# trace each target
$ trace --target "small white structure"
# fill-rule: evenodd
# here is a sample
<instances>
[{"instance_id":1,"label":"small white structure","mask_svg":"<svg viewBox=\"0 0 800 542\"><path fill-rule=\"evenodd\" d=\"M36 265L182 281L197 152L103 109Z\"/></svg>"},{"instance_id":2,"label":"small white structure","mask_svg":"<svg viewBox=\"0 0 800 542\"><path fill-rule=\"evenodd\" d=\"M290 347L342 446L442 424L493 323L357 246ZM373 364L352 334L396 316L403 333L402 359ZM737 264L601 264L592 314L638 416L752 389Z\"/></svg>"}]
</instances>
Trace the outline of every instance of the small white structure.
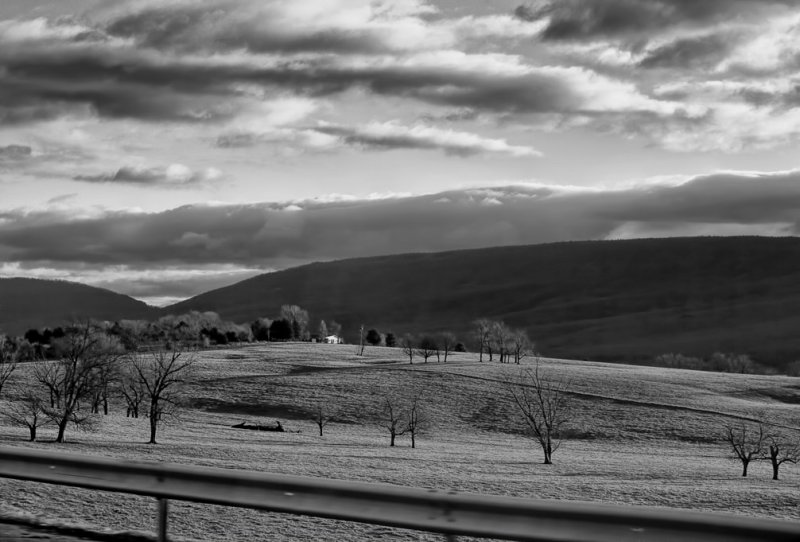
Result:
<instances>
[{"instance_id":1,"label":"small white structure","mask_svg":"<svg viewBox=\"0 0 800 542\"><path fill-rule=\"evenodd\" d=\"M323 341L327 344L343 344L343 340L340 336L336 335L330 335L325 337Z\"/></svg>"}]
</instances>

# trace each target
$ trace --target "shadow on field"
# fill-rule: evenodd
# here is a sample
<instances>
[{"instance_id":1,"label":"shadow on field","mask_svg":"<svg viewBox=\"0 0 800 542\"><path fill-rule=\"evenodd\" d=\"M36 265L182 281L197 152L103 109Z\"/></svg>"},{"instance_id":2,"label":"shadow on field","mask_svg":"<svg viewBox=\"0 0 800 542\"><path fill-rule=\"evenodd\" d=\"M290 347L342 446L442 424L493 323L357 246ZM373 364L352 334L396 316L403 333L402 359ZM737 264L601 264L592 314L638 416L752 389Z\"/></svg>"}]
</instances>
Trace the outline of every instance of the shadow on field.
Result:
<instances>
[{"instance_id":1,"label":"shadow on field","mask_svg":"<svg viewBox=\"0 0 800 542\"><path fill-rule=\"evenodd\" d=\"M280 418L291 419L311 419L313 415L312 411L297 406L291 405L264 403L241 403L208 398L200 398L191 401L191 407L208 411L214 413L219 413Z\"/></svg>"}]
</instances>

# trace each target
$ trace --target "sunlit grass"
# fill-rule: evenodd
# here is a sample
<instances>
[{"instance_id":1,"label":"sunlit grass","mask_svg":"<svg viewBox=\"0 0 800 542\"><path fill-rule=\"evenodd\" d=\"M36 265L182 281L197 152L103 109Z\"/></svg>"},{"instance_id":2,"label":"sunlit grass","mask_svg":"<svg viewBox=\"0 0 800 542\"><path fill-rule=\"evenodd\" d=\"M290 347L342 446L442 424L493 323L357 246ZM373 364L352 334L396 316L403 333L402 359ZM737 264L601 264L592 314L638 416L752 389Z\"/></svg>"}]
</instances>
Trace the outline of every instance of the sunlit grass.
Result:
<instances>
[{"instance_id":1,"label":"sunlit grass","mask_svg":"<svg viewBox=\"0 0 800 542\"><path fill-rule=\"evenodd\" d=\"M368 348L365 357L356 356L353 345L271 344L245 348L199 352L194 382L186 391L182 419L161 429L158 445L148 445L148 419L128 419L118 404L96 433L67 432L67 444L53 444L53 431L42 429L39 443L26 443L26 430L0 425L0 440L7 445L84 454L385 483L476 493L673 507L800 519L800 467L784 465L781 481L772 482L768 463L755 465L745 480L718 440L722 424L740 417L760 417L791 428L798 425L800 378L720 374L545 359L541 364L551 377L568 379L573 395L571 437L554 456L555 465L545 466L533 440L526 437L501 384L520 367L479 361L474 354L459 354L446 363L409 363L398 349ZM322 520L302 519L242 510L176 502L170 531L183 537L206 540L242 540L374 538L396 539L412 536L401 531ZM29 512L48 518L120 530L154 528L154 502L150 499L5 480L2 484L2 509L9 513ZM434 425L413 450L404 436L393 449L378 422L380 404L387 395L401 395L414 389L423 391ZM319 401L339 413L321 438L310 414ZM229 426L241 422L272 423L278 418L290 433L271 433L237 430ZM24 367L14 382L19 388L29 368Z\"/></svg>"}]
</instances>

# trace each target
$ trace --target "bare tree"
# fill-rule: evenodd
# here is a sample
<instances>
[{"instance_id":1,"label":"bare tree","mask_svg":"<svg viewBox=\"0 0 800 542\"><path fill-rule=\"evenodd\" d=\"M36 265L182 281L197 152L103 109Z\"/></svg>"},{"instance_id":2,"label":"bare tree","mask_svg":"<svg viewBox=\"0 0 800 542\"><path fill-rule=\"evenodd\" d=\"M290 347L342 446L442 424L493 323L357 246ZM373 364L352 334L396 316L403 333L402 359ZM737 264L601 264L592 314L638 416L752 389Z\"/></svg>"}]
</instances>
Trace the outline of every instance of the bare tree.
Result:
<instances>
[{"instance_id":1,"label":"bare tree","mask_svg":"<svg viewBox=\"0 0 800 542\"><path fill-rule=\"evenodd\" d=\"M507 363L509 355L509 347L512 341L512 332L508 326L502 322L493 322L491 326L491 331L489 341L490 347L490 362L492 359L492 352L493 350L497 351L500 357L500 363Z\"/></svg>"},{"instance_id":2,"label":"bare tree","mask_svg":"<svg viewBox=\"0 0 800 542\"><path fill-rule=\"evenodd\" d=\"M770 461L773 471L773 480L779 480L779 468L784 463L789 463L796 464L800 459L800 442L790 439L787 435L777 432L772 432L766 436L767 447L765 451L765 459Z\"/></svg>"},{"instance_id":3,"label":"bare tree","mask_svg":"<svg viewBox=\"0 0 800 542\"><path fill-rule=\"evenodd\" d=\"M409 357L409 363L413 365L413 357L415 353L415 341L413 337L409 334L405 334L400 340L400 345L403 353Z\"/></svg>"},{"instance_id":4,"label":"bare tree","mask_svg":"<svg viewBox=\"0 0 800 542\"><path fill-rule=\"evenodd\" d=\"M334 419L334 415L331 411L328 405L324 400L317 398L314 405L314 420L319 430L319 436L323 436L323 429Z\"/></svg>"},{"instance_id":5,"label":"bare tree","mask_svg":"<svg viewBox=\"0 0 800 542\"><path fill-rule=\"evenodd\" d=\"M91 413L99 413L102 404L104 416L109 414L109 401L110 389L113 384L119 381L119 364L118 366L119 357L110 357L106 363L101 365L94 374L95 381L92 387L93 391L91 399Z\"/></svg>"},{"instance_id":6,"label":"bare tree","mask_svg":"<svg viewBox=\"0 0 800 542\"><path fill-rule=\"evenodd\" d=\"M292 329L292 338L296 340L301 340L305 338L308 333L309 316L307 311L296 305L282 305L280 313L281 317L282 318L290 322Z\"/></svg>"},{"instance_id":7,"label":"bare tree","mask_svg":"<svg viewBox=\"0 0 800 542\"><path fill-rule=\"evenodd\" d=\"M381 416L381 425L390 433L390 446L395 446L396 437L402 435L406 432L407 428L405 424L406 416L396 399L387 396L385 397Z\"/></svg>"},{"instance_id":8,"label":"bare tree","mask_svg":"<svg viewBox=\"0 0 800 542\"><path fill-rule=\"evenodd\" d=\"M446 364L449 354L454 351L457 344L457 339L455 335L451 332L442 332L439 337L439 344L443 353L444 361Z\"/></svg>"},{"instance_id":9,"label":"bare tree","mask_svg":"<svg viewBox=\"0 0 800 542\"><path fill-rule=\"evenodd\" d=\"M126 417L139 418L140 407L146 396L146 389L135 370L131 362L122 369L120 374L119 391L126 403Z\"/></svg>"},{"instance_id":10,"label":"bare tree","mask_svg":"<svg viewBox=\"0 0 800 542\"><path fill-rule=\"evenodd\" d=\"M159 424L168 416L176 414L177 400L180 389L190 375L191 369L196 361L193 353L183 350L180 345L174 345L170 348L163 348L155 350L149 354L132 357L131 364L134 378L138 380L145 392L145 399L149 402L148 409L148 414L150 426L150 438L148 443L156 444L156 435Z\"/></svg>"},{"instance_id":11,"label":"bare tree","mask_svg":"<svg viewBox=\"0 0 800 542\"><path fill-rule=\"evenodd\" d=\"M544 464L552 464L552 454L560 447L562 427L569 421L568 383L563 380L550 380L540 366L538 358L533 367L521 370L516 380L507 381L507 388L517 409L531 432L541 446L544 456Z\"/></svg>"},{"instance_id":12,"label":"bare tree","mask_svg":"<svg viewBox=\"0 0 800 542\"><path fill-rule=\"evenodd\" d=\"M118 341L112 339L90 324L72 327L65 336L55 343L56 349L60 356L58 360L36 365L33 372L36 380L47 388L50 395L50 407L45 409L45 413L58 427L56 442L63 442L67 425L72 422L79 429L92 429L94 421L90 413L84 413L81 409L81 403L92 400L98 381L98 376L108 364L113 363L121 354L121 347Z\"/></svg>"},{"instance_id":13,"label":"bare tree","mask_svg":"<svg viewBox=\"0 0 800 542\"><path fill-rule=\"evenodd\" d=\"M421 434L429 428L430 423L430 419L422 401L420 393L414 393L411 397L406 416L405 432L409 433L411 437L412 448L415 448L416 436Z\"/></svg>"},{"instance_id":14,"label":"bare tree","mask_svg":"<svg viewBox=\"0 0 800 542\"><path fill-rule=\"evenodd\" d=\"M425 363L432 356L436 354L438 358L439 347L435 338L428 336L423 336L419 341L416 349L416 353L423 358Z\"/></svg>"},{"instance_id":15,"label":"bare tree","mask_svg":"<svg viewBox=\"0 0 800 542\"><path fill-rule=\"evenodd\" d=\"M484 351L487 351L489 346L489 340L491 333L492 321L484 318L478 319L473 322L474 330L474 335L479 346L479 361L482 362Z\"/></svg>"},{"instance_id":16,"label":"bare tree","mask_svg":"<svg viewBox=\"0 0 800 542\"><path fill-rule=\"evenodd\" d=\"M743 464L742 476L746 478L749 464L752 460L757 459L762 456L765 450L765 433L763 424L759 422L755 427L742 422L737 425L727 425L724 430L723 439L731 448L734 458L739 460Z\"/></svg>"},{"instance_id":17,"label":"bare tree","mask_svg":"<svg viewBox=\"0 0 800 542\"><path fill-rule=\"evenodd\" d=\"M357 351L357 355L362 356L364 355L365 345L365 335L364 326L365 325L361 324L359 330L359 343Z\"/></svg>"},{"instance_id":18,"label":"bare tree","mask_svg":"<svg viewBox=\"0 0 800 542\"><path fill-rule=\"evenodd\" d=\"M528 337L527 332L522 329L512 330L511 337L511 348L514 358L515 364L519 365L521 360L533 351L533 345Z\"/></svg>"},{"instance_id":19,"label":"bare tree","mask_svg":"<svg viewBox=\"0 0 800 542\"><path fill-rule=\"evenodd\" d=\"M48 425L53 423L52 419L47 416L45 412L46 404L44 399L39 395L31 391L27 391L19 400L12 402L9 408L3 412L3 417L12 425L22 427L26 427L29 431L29 441L34 442L37 437L37 428Z\"/></svg>"},{"instance_id":20,"label":"bare tree","mask_svg":"<svg viewBox=\"0 0 800 542\"><path fill-rule=\"evenodd\" d=\"M17 368L17 354L11 342L4 336L0 336L0 395L1 397L3 388L10 378L12 374Z\"/></svg>"}]
</instances>

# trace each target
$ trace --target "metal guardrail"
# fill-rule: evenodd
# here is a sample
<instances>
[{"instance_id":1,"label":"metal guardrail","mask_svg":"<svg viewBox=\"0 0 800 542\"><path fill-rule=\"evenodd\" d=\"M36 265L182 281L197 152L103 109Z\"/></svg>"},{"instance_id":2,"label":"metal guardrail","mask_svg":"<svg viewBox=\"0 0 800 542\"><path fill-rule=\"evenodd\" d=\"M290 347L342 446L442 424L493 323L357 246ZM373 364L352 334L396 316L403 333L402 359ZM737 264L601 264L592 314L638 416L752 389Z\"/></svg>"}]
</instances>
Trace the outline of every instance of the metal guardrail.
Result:
<instances>
[{"instance_id":1,"label":"metal guardrail","mask_svg":"<svg viewBox=\"0 0 800 542\"><path fill-rule=\"evenodd\" d=\"M366 523L440 533L453 540L460 535L515 540L546 542L642 542L744 541L797 542L800 538L800 522L737 517L733 515L665 509L461 494L388 485L166 464L122 462L106 458L90 458L74 455L0 446L0 477L156 497L159 501L159 540L167 540L167 501L171 499L232 506Z\"/></svg>"}]
</instances>

